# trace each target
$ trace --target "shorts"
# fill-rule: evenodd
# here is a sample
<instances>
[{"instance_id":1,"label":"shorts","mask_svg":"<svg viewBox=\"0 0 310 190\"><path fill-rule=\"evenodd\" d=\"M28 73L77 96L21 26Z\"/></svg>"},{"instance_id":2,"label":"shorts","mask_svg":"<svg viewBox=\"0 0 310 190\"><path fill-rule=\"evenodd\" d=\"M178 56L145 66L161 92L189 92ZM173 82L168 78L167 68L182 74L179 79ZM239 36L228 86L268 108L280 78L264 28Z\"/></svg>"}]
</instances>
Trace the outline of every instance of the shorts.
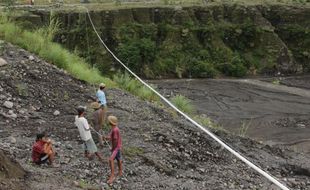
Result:
<instances>
[{"instance_id":1,"label":"shorts","mask_svg":"<svg viewBox=\"0 0 310 190\"><path fill-rule=\"evenodd\" d=\"M49 157L48 156L47 154L41 154L40 156L40 160L36 162L35 163L39 165L42 164L43 164L47 162Z\"/></svg>"},{"instance_id":2,"label":"shorts","mask_svg":"<svg viewBox=\"0 0 310 190\"><path fill-rule=\"evenodd\" d=\"M121 156L120 149L117 149L113 151L110 157L110 160L115 160L115 159L119 161L121 160Z\"/></svg>"},{"instance_id":3,"label":"shorts","mask_svg":"<svg viewBox=\"0 0 310 190\"><path fill-rule=\"evenodd\" d=\"M92 138L84 142L84 151L90 153L94 153L98 151L94 141Z\"/></svg>"}]
</instances>

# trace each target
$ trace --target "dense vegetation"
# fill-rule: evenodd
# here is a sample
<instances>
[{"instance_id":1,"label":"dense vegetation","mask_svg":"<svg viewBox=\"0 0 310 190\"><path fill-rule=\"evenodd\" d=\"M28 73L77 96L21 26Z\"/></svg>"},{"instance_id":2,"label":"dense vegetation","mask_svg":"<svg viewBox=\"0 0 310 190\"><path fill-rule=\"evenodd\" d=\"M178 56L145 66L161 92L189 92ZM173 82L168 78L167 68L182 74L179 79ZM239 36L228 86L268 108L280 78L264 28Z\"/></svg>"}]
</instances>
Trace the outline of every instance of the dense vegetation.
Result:
<instances>
[{"instance_id":1,"label":"dense vegetation","mask_svg":"<svg viewBox=\"0 0 310 190\"><path fill-rule=\"evenodd\" d=\"M124 63L140 76L147 78L157 78L176 77L181 78L188 77L199 78L225 76L242 77L247 75L287 73L309 72L310 53L309 48L309 25L307 9L302 8L296 13L294 9L287 11L286 6L262 7L226 4L224 5L212 5L205 7L186 7L178 9L166 8L138 8L95 12L91 13L94 23L102 38ZM64 22L55 40L86 59L91 65L97 68L105 75L110 75L122 69L102 47L92 29L84 12L74 12L72 13L59 13L58 17Z\"/></svg>"},{"instance_id":2,"label":"dense vegetation","mask_svg":"<svg viewBox=\"0 0 310 190\"><path fill-rule=\"evenodd\" d=\"M119 34L119 45L116 50L119 56L129 67L142 76L150 78L155 78L159 76L184 77L214 77L220 74L231 76L240 77L245 76L249 69L259 67L255 63L245 60L241 53L248 47L248 41L254 40L254 37L260 36L260 30L250 23L246 23L237 27L233 26L222 27L221 29L195 26L191 24L183 28L177 27L167 24L160 25L131 23L121 27ZM216 48L212 38L217 32L216 37L223 41L227 40L228 47L224 44L218 44ZM242 33L238 34L239 29Z\"/></svg>"}]
</instances>

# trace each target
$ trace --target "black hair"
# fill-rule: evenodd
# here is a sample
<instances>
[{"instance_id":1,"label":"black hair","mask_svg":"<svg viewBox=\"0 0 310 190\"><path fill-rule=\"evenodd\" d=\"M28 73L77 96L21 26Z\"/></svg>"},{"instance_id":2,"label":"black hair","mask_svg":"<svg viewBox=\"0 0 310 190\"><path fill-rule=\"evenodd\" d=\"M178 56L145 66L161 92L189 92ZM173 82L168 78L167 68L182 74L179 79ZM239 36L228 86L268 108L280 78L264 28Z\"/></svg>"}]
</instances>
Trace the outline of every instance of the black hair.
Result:
<instances>
[{"instance_id":1,"label":"black hair","mask_svg":"<svg viewBox=\"0 0 310 190\"><path fill-rule=\"evenodd\" d=\"M39 133L41 134L37 134L36 139L36 141L40 140L44 137L47 136L43 133Z\"/></svg>"},{"instance_id":2,"label":"black hair","mask_svg":"<svg viewBox=\"0 0 310 190\"><path fill-rule=\"evenodd\" d=\"M106 87L103 86L100 86L99 89L102 90Z\"/></svg>"},{"instance_id":3,"label":"black hair","mask_svg":"<svg viewBox=\"0 0 310 190\"><path fill-rule=\"evenodd\" d=\"M85 108L81 106L80 105L77 109L78 114L79 116L83 113L85 112Z\"/></svg>"}]
</instances>

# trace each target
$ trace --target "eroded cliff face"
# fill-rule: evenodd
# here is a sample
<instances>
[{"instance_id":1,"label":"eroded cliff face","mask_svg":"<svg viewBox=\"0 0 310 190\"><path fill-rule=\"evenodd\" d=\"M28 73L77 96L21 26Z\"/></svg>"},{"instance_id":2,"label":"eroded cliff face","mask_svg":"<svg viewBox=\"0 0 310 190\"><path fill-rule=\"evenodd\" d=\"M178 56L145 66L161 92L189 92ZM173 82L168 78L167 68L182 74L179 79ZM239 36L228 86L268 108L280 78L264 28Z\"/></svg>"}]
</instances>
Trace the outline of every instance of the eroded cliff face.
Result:
<instances>
[{"instance_id":1,"label":"eroded cliff face","mask_svg":"<svg viewBox=\"0 0 310 190\"><path fill-rule=\"evenodd\" d=\"M137 8L114 10L106 10L91 12L91 16L98 31L105 42L129 67L142 76L150 78L171 77L213 77L217 75L239 76L262 74L272 74L280 72L284 74L290 74L306 72L310 72L310 7L296 7L280 5L258 6L224 5L211 5L203 7L145 8ZM119 67L113 64L113 60L100 44L92 29L85 13L70 12L62 13L61 11L56 13L62 24L60 32L56 36L55 40L84 57L92 64L98 67L104 73L109 73ZM49 21L49 13L42 11L34 11L33 15L37 16L34 23L38 25Z\"/></svg>"}]
</instances>

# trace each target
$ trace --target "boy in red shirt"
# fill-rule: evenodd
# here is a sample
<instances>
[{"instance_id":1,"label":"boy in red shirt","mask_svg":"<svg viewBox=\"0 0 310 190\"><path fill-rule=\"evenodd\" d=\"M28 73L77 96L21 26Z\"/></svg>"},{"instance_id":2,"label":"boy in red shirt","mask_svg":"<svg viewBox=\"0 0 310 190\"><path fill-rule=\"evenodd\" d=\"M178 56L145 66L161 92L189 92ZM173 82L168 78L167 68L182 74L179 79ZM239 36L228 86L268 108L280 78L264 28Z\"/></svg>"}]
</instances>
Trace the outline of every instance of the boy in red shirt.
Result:
<instances>
[{"instance_id":1,"label":"boy in red shirt","mask_svg":"<svg viewBox=\"0 0 310 190\"><path fill-rule=\"evenodd\" d=\"M120 154L122 144L120 132L118 127L117 126L117 118L114 116L109 116L107 119L110 125L111 125L111 129L110 136L105 138L111 141L112 147L111 151L112 153L109 159L111 174L107 183L110 184L112 184L115 179L114 170L114 161L116 158L118 165L118 170L119 168L118 176L122 176L122 167L121 152Z\"/></svg>"},{"instance_id":2,"label":"boy in red shirt","mask_svg":"<svg viewBox=\"0 0 310 190\"><path fill-rule=\"evenodd\" d=\"M32 161L37 164L39 164L46 163L48 160L50 165L53 165L55 154L54 149L53 151L51 140L47 138L45 134L37 134L36 142L34 144L32 148Z\"/></svg>"}]
</instances>

